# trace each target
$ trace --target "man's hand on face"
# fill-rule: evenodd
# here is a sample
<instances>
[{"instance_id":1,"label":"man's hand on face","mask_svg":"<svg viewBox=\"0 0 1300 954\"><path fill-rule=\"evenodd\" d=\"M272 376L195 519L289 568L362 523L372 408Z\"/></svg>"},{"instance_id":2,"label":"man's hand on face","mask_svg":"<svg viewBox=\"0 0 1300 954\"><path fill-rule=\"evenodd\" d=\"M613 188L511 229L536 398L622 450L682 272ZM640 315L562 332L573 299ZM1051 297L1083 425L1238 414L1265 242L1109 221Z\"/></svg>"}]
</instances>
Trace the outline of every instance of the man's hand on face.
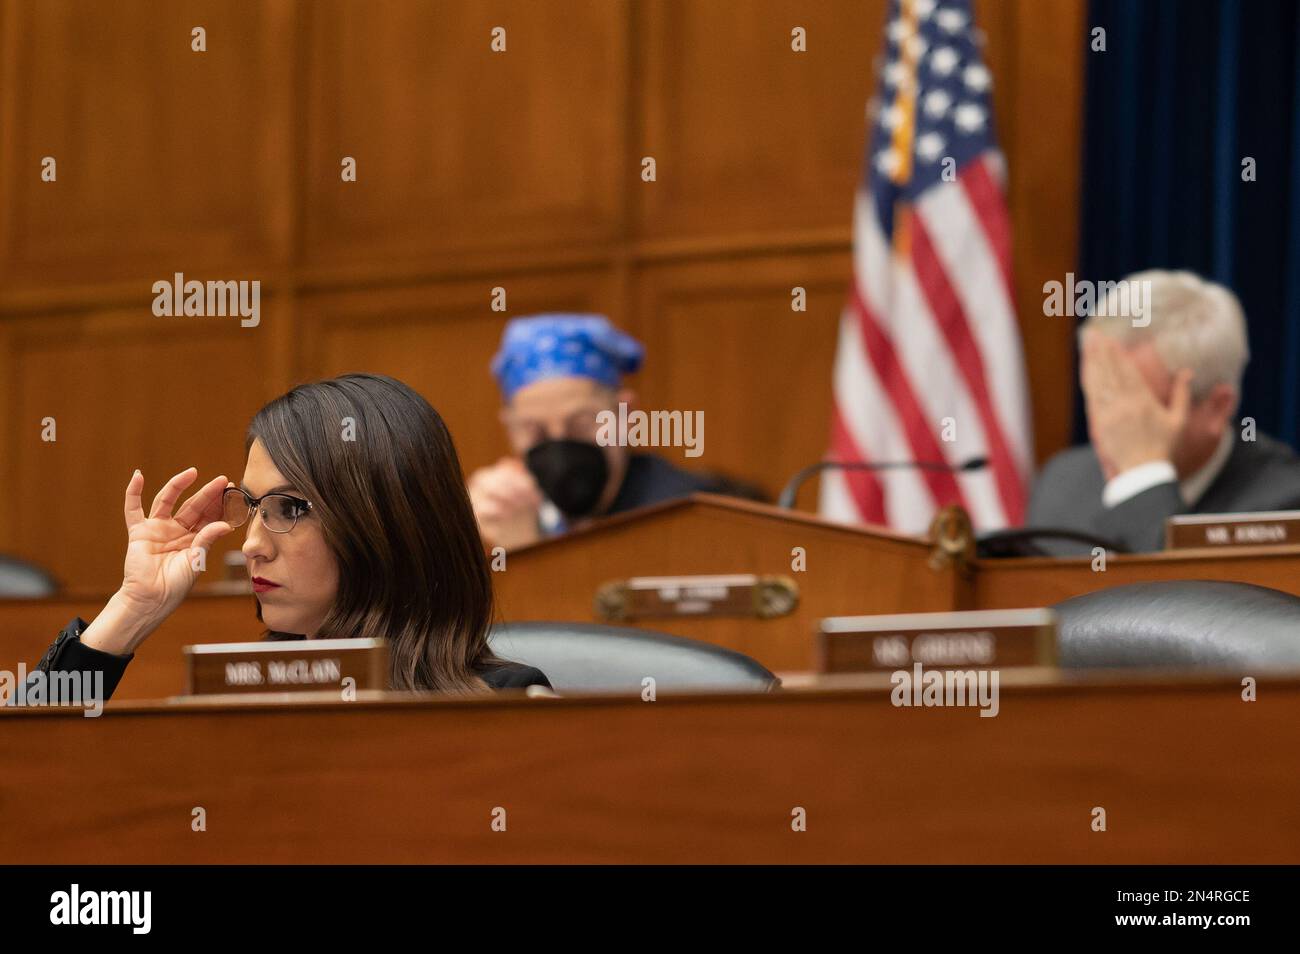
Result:
<instances>
[{"instance_id":1,"label":"man's hand on face","mask_svg":"<svg viewBox=\"0 0 1300 954\"><path fill-rule=\"evenodd\" d=\"M501 546L508 550L539 540L538 510L544 498L536 482L521 461L513 457L503 457L496 464L476 470L469 478L467 484L470 499L484 542L489 546Z\"/></svg>"},{"instance_id":2,"label":"man's hand on face","mask_svg":"<svg viewBox=\"0 0 1300 954\"><path fill-rule=\"evenodd\" d=\"M1191 371L1183 368L1175 375L1168 405L1163 404L1152 391L1137 366L1117 341L1095 330L1085 332L1081 379L1086 404L1089 432L1107 480L1136 466L1155 461L1172 461L1174 448L1186 423L1191 403Z\"/></svg>"}]
</instances>

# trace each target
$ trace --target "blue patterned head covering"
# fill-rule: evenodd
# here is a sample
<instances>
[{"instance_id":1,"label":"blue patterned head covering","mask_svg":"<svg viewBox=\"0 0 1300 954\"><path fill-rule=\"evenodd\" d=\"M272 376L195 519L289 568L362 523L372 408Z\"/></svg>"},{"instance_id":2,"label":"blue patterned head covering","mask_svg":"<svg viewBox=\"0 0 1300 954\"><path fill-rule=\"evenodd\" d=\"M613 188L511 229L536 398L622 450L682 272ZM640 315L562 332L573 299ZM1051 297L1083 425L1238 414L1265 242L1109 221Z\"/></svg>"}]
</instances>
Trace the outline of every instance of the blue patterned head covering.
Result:
<instances>
[{"instance_id":1,"label":"blue patterned head covering","mask_svg":"<svg viewBox=\"0 0 1300 954\"><path fill-rule=\"evenodd\" d=\"M617 388L623 375L639 370L645 351L640 342L611 325L605 316L585 314L543 314L513 319L507 324L499 350L492 359L491 369L507 402L519 388L543 379L565 376L587 377L609 387Z\"/></svg>"}]
</instances>

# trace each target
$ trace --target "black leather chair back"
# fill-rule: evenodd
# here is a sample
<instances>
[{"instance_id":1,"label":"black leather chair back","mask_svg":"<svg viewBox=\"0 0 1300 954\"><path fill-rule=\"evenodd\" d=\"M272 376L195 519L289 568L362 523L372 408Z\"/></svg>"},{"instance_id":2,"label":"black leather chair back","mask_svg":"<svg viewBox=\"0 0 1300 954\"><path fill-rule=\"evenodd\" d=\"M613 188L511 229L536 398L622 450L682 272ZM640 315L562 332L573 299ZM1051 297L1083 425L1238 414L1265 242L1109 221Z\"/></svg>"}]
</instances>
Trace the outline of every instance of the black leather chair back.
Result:
<instances>
[{"instance_id":1,"label":"black leather chair back","mask_svg":"<svg viewBox=\"0 0 1300 954\"><path fill-rule=\"evenodd\" d=\"M649 630L607 625L563 622L531 621L498 624L489 636L490 646L499 657L539 668L546 674L556 691L624 691L641 693L645 677L654 678L656 694L675 691L724 690L765 691L776 687L776 677L758 662L739 652L709 644Z\"/></svg>"},{"instance_id":2,"label":"black leather chair back","mask_svg":"<svg viewBox=\"0 0 1300 954\"><path fill-rule=\"evenodd\" d=\"M1300 597L1260 586L1235 582L1188 580L1130 584L1078 596L1056 604L1060 665L1069 668L1216 668L1243 672L1263 668L1300 668Z\"/></svg>"},{"instance_id":3,"label":"black leather chair back","mask_svg":"<svg viewBox=\"0 0 1300 954\"><path fill-rule=\"evenodd\" d=\"M57 583L50 574L40 567L15 557L0 555L0 598L39 598L55 595L58 590Z\"/></svg>"}]
</instances>

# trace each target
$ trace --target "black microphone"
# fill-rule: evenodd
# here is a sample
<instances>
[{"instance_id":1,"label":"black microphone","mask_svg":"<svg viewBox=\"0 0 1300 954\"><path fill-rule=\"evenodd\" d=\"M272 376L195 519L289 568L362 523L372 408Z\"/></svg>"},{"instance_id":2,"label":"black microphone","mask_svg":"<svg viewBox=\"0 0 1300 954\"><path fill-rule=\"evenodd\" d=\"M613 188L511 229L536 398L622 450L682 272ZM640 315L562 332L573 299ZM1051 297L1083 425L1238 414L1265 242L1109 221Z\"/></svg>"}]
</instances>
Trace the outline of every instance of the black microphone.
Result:
<instances>
[{"instance_id":1,"label":"black microphone","mask_svg":"<svg viewBox=\"0 0 1300 954\"><path fill-rule=\"evenodd\" d=\"M778 499L777 506L783 509L792 509L801 486L808 478L824 470L831 469L858 471L875 471L891 469L912 469L951 472L967 472L985 468L988 464L988 457L973 457L955 465L950 465L945 462L918 461L870 462L836 461L821 461L804 468L794 475L782 491Z\"/></svg>"}]
</instances>

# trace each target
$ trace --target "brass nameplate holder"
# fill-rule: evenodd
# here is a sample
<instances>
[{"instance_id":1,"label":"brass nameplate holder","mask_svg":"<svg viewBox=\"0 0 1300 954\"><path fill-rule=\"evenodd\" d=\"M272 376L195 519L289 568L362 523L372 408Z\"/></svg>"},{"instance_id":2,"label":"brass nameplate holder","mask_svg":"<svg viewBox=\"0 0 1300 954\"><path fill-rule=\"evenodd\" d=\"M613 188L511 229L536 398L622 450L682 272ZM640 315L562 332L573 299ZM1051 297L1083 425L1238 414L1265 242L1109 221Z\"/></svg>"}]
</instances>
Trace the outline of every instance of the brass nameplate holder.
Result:
<instances>
[{"instance_id":1,"label":"brass nameplate holder","mask_svg":"<svg viewBox=\"0 0 1300 954\"><path fill-rule=\"evenodd\" d=\"M1209 548L1289 545L1300 544L1300 511L1274 511L1249 513L1180 515L1168 518L1165 524L1167 549Z\"/></svg>"},{"instance_id":2,"label":"brass nameplate holder","mask_svg":"<svg viewBox=\"0 0 1300 954\"><path fill-rule=\"evenodd\" d=\"M625 621L645 618L690 616L772 618L789 614L798 603L798 586L790 577L736 574L659 577L637 577L603 584L596 593L595 610L597 617L609 621Z\"/></svg>"},{"instance_id":3,"label":"brass nameplate holder","mask_svg":"<svg viewBox=\"0 0 1300 954\"><path fill-rule=\"evenodd\" d=\"M931 669L972 669L1056 665L1056 618L1049 609L1019 609L826 618L822 621L817 637L817 671L824 673L891 671L909 668L918 663Z\"/></svg>"},{"instance_id":4,"label":"brass nameplate holder","mask_svg":"<svg viewBox=\"0 0 1300 954\"><path fill-rule=\"evenodd\" d=\"M184 647L188 668L187 689L189 695L244 693L314 692L342 689L345 679L352 679L355 690L383 690L387 688L388 668L388 646L382 639L320 639L245 643L203 644Z\"/></svg>"},{"instance_id":5,"label":"brass nameplate holder","mask_svg":"<svg viewBox=\"0 0 1300 954\"><path fill-rule=\"evenodd\" d=\"M939 510L932 520L927 536L931 549L929 564L932 569L940 570L952 565L960 576L967 577L971 575L976 554L976 545L974 529L968 513L960 505L948 505Z\"/></svg>"}]
</instances>

